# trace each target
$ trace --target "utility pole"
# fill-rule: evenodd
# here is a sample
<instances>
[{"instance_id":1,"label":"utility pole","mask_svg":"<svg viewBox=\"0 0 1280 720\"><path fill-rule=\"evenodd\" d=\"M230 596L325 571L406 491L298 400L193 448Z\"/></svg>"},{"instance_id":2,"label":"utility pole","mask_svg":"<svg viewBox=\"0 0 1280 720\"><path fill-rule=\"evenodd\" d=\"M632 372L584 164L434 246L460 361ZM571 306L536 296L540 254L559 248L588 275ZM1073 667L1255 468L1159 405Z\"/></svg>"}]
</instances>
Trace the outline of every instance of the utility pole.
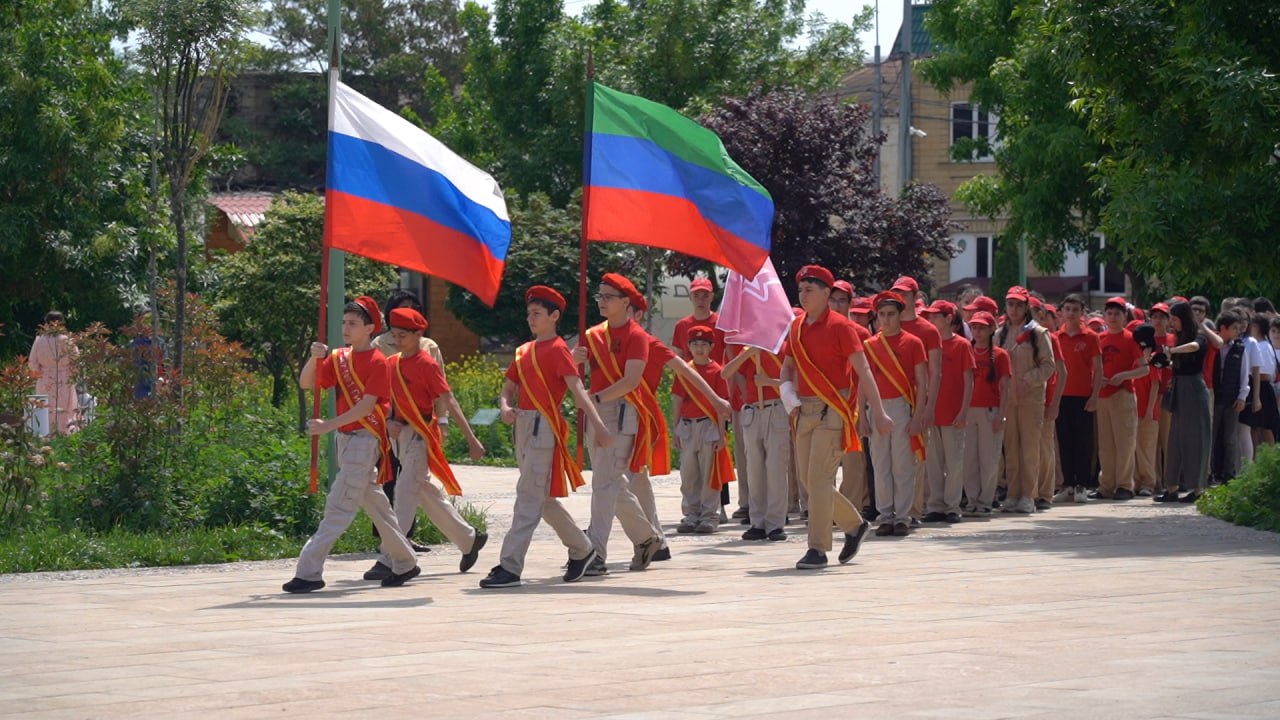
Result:
<instances>
[{"instance_id":1,"label":"utility pole","mask_svg":"<svg viewBox=\"0 0 1280 720\"><path fill-rule=\"evenodd\" d=\"M878 138L881 133L882 102L881 51L879 40L879 0L876 0L875 11L875 30L876 40L874 48L874 82L873 123L872 128L873 136ZM873 163L873 171L877 189L881 189L881 152L878 146Z\"/></svg>"},{"instance_id":2,"label":"utility pole","mask_svg":"<svg viewBox=\"0 0 1280 720\"><path fill-rule=\"evenodd\" d=\"M911 86L913 29L912 8L912 0L903 0L903 16L900 34L901 69L900 74L900 125L899 129L900 145L900 188L904 187L910 182L912 175L912 135L910 131L912 124Z\"/></svg>"}]
</instances>

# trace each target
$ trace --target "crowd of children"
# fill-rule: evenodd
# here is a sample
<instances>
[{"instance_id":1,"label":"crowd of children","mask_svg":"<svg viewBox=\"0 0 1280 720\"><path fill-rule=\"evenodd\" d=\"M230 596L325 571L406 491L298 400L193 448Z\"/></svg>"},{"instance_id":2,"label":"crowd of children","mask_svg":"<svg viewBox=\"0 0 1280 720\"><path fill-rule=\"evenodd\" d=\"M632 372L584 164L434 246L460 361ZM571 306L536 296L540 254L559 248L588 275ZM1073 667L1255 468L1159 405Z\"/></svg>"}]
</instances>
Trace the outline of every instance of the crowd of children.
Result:
<instances>
[{"instance_id":1,"label":"crowd of children","mask_svg":"<svg viewBox=\"0 0 1280 720\"><path fill-rule=\"evenodd\" d=\"M955 524L969 517L1044 512L1056 504L1149 497L1158 502L1194 502L1208 484L1229 482L1262 443L1273 443L1280 428L1276 384L1280 353L1280 322L1268 299L1227 298L1215 320L1205 297L1174 297L1143 310L1116 296L1095 313L1084 296L1067 295L1059 308L1021 286L1009 289L1002 304L973 288L963 289L956 304L942 299L927 305L915 278L901 277L888 290L863 298L821 266L809 265L798 272L799 308L780 353L726 344L712 308L713 286L703 278L690 285L694 313L677 323L670 347L648 334L640 324L648 308L645 298L625 276L605 274L594 295L602 320L571 350L556 326L567 302L556 289L535 285L524 295L532 340L519 347L507 371L499 404L503 422L513 425L519 472L512 522L496 565L480 583L483 588L517 587L534 529L544 519L567 548L564 581L608 574L607 545L616 517L635 551L628 567L635 572L671 557L649 478L671 472L670 450L678 450L682 501L677 533L715 534L729 520L730 482L738 483L735 519L745 526L743 541L780 541L792 516L808 521L807 550L795 565L802 570L825 568L838 529L842 564L854 559L867 535L908 536L921 523ZM462 492L443 454L438 416L451 415L476 459L485 453L452 395L417 299L400 292L382 310L367 296L345 306L342 349L315 344L300 381L304 388L335 389L338 416L310 422L313 435L338 430L338 470L318 533L305 545L288 593L321 589L324 557L361 507L378 528L382 553L365 578L394 587L420 573L407 532L420 505L462 552L461 572L472 568L488 537L465 523L432 480L453 496ZM585 416L591 465L591 516L585 533L558 501L584 483L560 403L568 393ZM674 372L671 408L660 407L656 393L664 368ZM391 479L392 455L400 465L394 511L381 485Z\"/></svg>"}]
</instances>

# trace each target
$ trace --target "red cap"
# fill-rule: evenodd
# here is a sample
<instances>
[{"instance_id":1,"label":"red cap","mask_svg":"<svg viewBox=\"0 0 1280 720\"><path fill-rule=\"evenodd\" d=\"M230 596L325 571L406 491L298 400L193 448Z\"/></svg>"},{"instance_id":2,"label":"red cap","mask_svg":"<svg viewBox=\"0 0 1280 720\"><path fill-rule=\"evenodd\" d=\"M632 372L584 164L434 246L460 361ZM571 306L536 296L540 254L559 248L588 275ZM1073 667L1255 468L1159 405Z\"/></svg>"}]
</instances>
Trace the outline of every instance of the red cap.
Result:
<instances>
[{"instance_id":1,"label":"red cap","mask_svg":"<svg viewBox=\"0 0 1280 720\"><path fill-rule=\"evenodd\" d=\"M377 302L371 297L363 295L355 298L354 302L362 307L368 315L374 327L373 335L377 335L381 333L383 329L382 312Z\"/></svg>"},{"instance_id":2,"label":"red cap","mask_svg":"<svg viewBox=\"0 0 1280 720\"><path fill-rule=\"evenodd\" d=\"M985 311L977 311L969 321L969 325L983 325L994 328L996 325L995 317L990 313Z\"/></svg>"},{"instance_id":3,"label":"red cap","mask_svg":"<svg viewBox=\"0 0 1280 720\"><path fill-rule=\"evenodd\" d=\"M690 342L695 341L704 341L710 343L714 343L715 338L714 331L710 327L699 325L694 325L687 332L687 340Z\"/></svg>"},{"instance_id":4,"label":"red cap","mask_svg":"<svg viewBox=\"0 0 1280 720\"><path fill-rule=\"evenodd\" d=\"M1125 329L1131 332L1145 323L1142 320L1136 319L1129 322L1125 327Z\"/></svg>"},{"instance_id":5,"label":"red cap","mask_svg":"<svg viewBox=\"0 0 1280 720\"><path fill-rule=\"evenodd\" d=\"M394 328L412 331L425 331L429 325L420 312L415 309L404 307L393 309L390 313L390 326Z\"/></svg>"},{"instance_id":6,"label":"red cap","mask_svg":"<svg viewBox=\"0 0 1280 720\"><path fill-rule=\"evenodd\" d=\"M1029 303L1030 295L1026 289L1016 285L1009 288L1006 294L1006 300L1014 300Z\"/></svg>"},{"instance_id":7,"label":"red cap","mask_svg":"<svg viewBox=\"0 0 1280 720\"><path fill-rule=\"evenodd\" d=\"M832 288L833 291L840 291L846 293L852 299L854 296L854 290L852 285L848 281L842 280L838 280L833 283Z\"/></svg>"},{"instance_id":8,"label":"red cap","mask_svg":"<svg viewBox=\"0 0 1280 720\"><path fill-rule=\"evenodd\" d=\"M833 274L824 267L817 265L805 265L798 271L796 276L797 282L806 281L812 281L821 283L830 288L834 285L835 281Z\"/></svg>"},{"instance_id":9,"label":"red cap","mask_svg":"<svg viewBox=\"0 0 1280 720\"><path fill-rule=\"evenodd\" d=\"M889 291L883 291L875 295L872 301L873 307L878 310L882 305L889 303L894 303L898 305L899 309L903 309L907 306L904 300L897 292Z\"/></svg>"},{"instance_id":10,"label":"red cap","mask_svg":"<svg viewBox=\"0 0 1280 720\"><path fill-rule=\"evenodd\" d=\"M951 302L944 300L935 300L930 306L922 310L921 314L929 315L936 314L954 316L957 310L956 306Z\"/></svg>"},{"instance_id":11,"label":"red cap","mask_svg":"<svg viewBox=\"0 0 1280 720\"><path fill-rule=\"evenodd\" d=\"M915 293L919 291L919 286L916 280L909 276L900 276L892 286L890 290Z\"/></svg>"},{"instance_id":12,"label":"red cap","mask_svg":"<svg viewBox=\"0 0 1280 720\"><path fill-rule=\"evenodd\" d=\"M563 313L567 304L563 295L551 287L543 285L536 285L529 288L525 294L525 300L526 304L535 300L539 300L547 302L555 306L559 311Z\"/></svg>"},{"instance_id":13,"label":"red cap","mask_svg":"<svg viewBox=\"0 0 1280 720\"><path fill-rule=\"evenodd\" d=\"M1089 317L1085 324L1092 329L1100 330L1105 328L1105 322L1102 318L1094 317Z\"/></svg>"},{"instance_id":14,"label":"red cap","mask_svg":"<svg viewBox=\"0 0 1280 720\"><path fill-rule=\"evenodd\" d=\"M1182 296L1174 296L1171 298L1171 302L1178 302L1189 303L1188 299Z\"/></svg>"},{"instance_id":15,"label":"red cap","mask_svg":"<svg viewBox=\"0 0 1280 720\"><path fill-rule=\"evenodd\" d=\"M984 311L990 313L993 317L999 313L999 307L995 300L987 296L979 296L971 303L961 308L966 311L973 312Z\"/></svg>"},{"instance_id":16,"label":"red cap","mask_svg":"<svg viewBox=\"0 0 1280 720\"><path fill-rule=\"evenodd\" d=\"M866 297L860 297L852 299L850 310L851 313L866 314L868 315L873 313L871 299Z\"/></svg>"},{"instance_id":17,"label":"red cap","mask_svg":"<svg viewBox=\"0 0 1280 720\"><path fill-rule=\"evenodd\" d=\"M1127 299L1123 297L1112 297L1105 301L1105 307L1118 306L1122 309L1127 309L1129 304Z\"/></svg>"},{"instance_id":18,"label":"red cap","mask_svg":"<svg viewBox=\"0 0 1280 720\"><path fill-rule=\"evenodd\" d=\"M1158 312L1163 313L1167 315L1169 314L1169 306L1165 303L1159 302L1154 304L1151 308L1149 312L1154 313Z\"/></svg>"},{"instance_id":19,"label":"red cap","mask_svg":"<svg viewBox=\"0 0 1280 720\"><path fill-rule=\"evenodd\" d=\"M1045 312L1053 315L1057 315L1057 309L1055 305L1049 303L1045 303L1044 308Z\"/></svg>"},{"instance_id":20,"label":"red cap","mask_svg":"<svg viewBox=\"0 0 1280 720\"><path fill-rule=\"evenodd\" d=\"M1144 310L1135 306L1132 310L1135 318L1140 321L1146 321L1146 314Z\"/></svg>"},{"instance_id":21,"label":"red cap","mask_svg":"<svg viewBox=\"0 0 1280 720\"><path fill-rule=\"evenodd\" d=\"M1043 309L1044 303L1040 298L1034 296L1030 296L1028 301L1031 308L1034 309Z\"/></svg>"},{"instance_id":22,"label":"red cap","mask_svg":"<svg viewBox=\"0 0 1280 720\"><path fill-rule=\"evenodd\" d=\"M712 283L709 279L699 277L691 282L689 289L690 293L699 292L699 291L714 292L714 288Z\"/></svg>"}]
</instances>

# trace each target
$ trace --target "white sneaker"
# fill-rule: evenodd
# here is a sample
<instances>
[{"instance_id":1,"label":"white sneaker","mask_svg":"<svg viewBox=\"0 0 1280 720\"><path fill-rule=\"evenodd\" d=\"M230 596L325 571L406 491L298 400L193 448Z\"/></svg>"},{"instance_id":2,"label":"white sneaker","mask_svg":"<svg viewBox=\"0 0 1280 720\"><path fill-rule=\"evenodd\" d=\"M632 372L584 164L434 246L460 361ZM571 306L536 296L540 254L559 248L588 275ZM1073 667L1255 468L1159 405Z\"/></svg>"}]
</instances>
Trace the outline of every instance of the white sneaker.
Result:
<instances>
[{"instance_id":1,"label":"white sneaker","mask_svg":"<svg viewBox=\"0 0 1280 720\"><path fill-rule=\"evenodd\" d=\"M1052 497L1054 503L1068 502L1072 501L1075 493L1075 488L1071 486L1065 486Z\"/></svg>"},{"instance_id":2,"label":"white sneaker","mask_svg":"<svg viewBox=\"0 0 1280 720\"><path fill-rule=\"evenodd\" d=\"M1088 503L1088 492L1086 488L1081 486L1076 486L1074 494L1074 503Z\"/></svg>"},{"instance_id":3,"label":"white sneaker","mask_svg":"<svg viewBox=\"0 0 1280 720\"><path fill-rule=\"evenodd\" d=\"M1034 500L1027 498L1023 498L1017 503L1015 511L1020 514L1034 514L1036 511Z\"/></svg>"},{"instance_id":4,"label":"white sneaker","mask_svg":"<svg viewBox=\"0 0 1280 720\"><path fill-rule=\"evenodd\" d=\"M1020 502L1020 500L1011 497L1007 497L1001 504L1000 512L1005 513L1017 513Z\"/></svg>"}]
</instances>

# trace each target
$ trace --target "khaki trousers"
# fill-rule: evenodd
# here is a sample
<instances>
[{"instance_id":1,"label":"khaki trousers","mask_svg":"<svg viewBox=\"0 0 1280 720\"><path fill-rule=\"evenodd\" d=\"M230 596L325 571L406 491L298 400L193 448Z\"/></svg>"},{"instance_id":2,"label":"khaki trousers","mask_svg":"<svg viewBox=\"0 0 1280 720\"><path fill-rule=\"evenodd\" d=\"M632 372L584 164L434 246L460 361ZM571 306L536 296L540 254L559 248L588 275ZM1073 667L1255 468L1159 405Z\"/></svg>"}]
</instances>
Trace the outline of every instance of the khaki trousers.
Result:
<instances>
[{"instance_id":1,"label":"khaki trousers","mask_svg":"<svg viewBox=\"0 0 1280 720\"><path fill-rule=\"evenodd\" d=\"M644 514L658 535L664 538L665 534L658 515L651 479L647 468L637 473L633 473L628 470L625 475L632 493L636 498Z\"/></svg>"},{"instance_id":2,"label":"khaki trousers","mask_svg":"<svg viewBox=\"0 0 1280 720\"><path fill-rule=\"evenodd\" d=\"M592 471L591 520L587 534L601 560L607 559L607 546L615 515L632 544L637 545L657 536L636 497L631 491L626 475L638 425L635 411L624 401L611 401L597 405L602 421L616 432L611 447L600 448L588 437Z\"/></svg>"},{"instance_id":3,"label":"khaki trousers","mask_svg":"<svg viewBox=\"0 0 1280 720\"><path fill-rule=\"evenodd\" d=\"M517 485L511 525L503 541L499 562L504 569L516 575L522 575L526 555L534 532L540 521L546 521L567 549L571 559L584 559L592 551L592 544L557 498L549 496L549 484L555 445L555 439L547 421L540 418L536 411L522 410L518 414L515 426L515 448L520 475Z\"/></svg>"},{"instance_id":4,"label":"khaki trousers","mask_svg":"<svg viewBox=\"0 0 1280 720\"><path fill-rule=\"evenodd\" d=\"M1161 422L1147 418L1138 418L1135 458L1137 490L1145 489L1154 492L1159 484L1157 472L1157 450Z\"/></svg>"},{"instance_id":5,"label":"khaki trousers","mask_svg":"<svg viewBox=\"0 0 1280 720\"><path fill-rule=\"evenodd\" d=\"M826 552L832 549L832 521L845 533L853 533L863 522L861 514L844 496L835 492L833 480L835 471L844 453L842 439L843 421L839 414L825 405L819 398L801 398L796 437L796 457L800 482L808 489L808 544L811 549Z\"/></svg>"},{"instance_id":6,"label":"khaki trousers","mask_svg":"<svg viewBox=\"0 0 1280 720\"><path fill-rule=\"evenodd\" d=\"M792 463L790 421L781 401L775 401L758 410L754 404L744 408L742 425L743 439L740 444L746 456L749 475L757 480L750 485L749 512L752 526L769 532L785 527L788 498L787 476Z\"/></svg>"},{"instance_id":7,"label":"khaki trousers","mask_svg":"<svg viewBox=\"0 0 1280 720\"><path fill-rule=\"evenodd\" d=\"M926 449L926 469L929 491L926 512L959 513L964 485L965 430L951 426L938 426L930 436L930 443Z\"/></svg>"},{"instance_id":8,"label":"khaki trousers","mask_svg":"<svg viewBox=\"0 0 1280 720\"><path fill-rule=\"evenodd\" d=\"M875 470L875 492L880 524L904 523L909 521L916 496L915 484L918 463L912 451L907 426L911 418L911 408L905 399L894 398L883 401L884 410L894 423L894 430L887 436L874 431L870 439L873 466Z\"/></svg>"},{"instance_id":9,"label":"khaki trousers","mask_svg":"<svg viewBox=\"0 0 1280 720\"><path fill-rule=\"evenodd\" d=\"M1044 405L1039 403L1012 406L1009 410L1004 435L1004 456L1007 491L1007 501L1011 503L1024 498L1034 499L1038 489L1041 458L1041 434L1044 421Z\"/></svg>"},{"instance_id":10,"label":"khaki trousers","mask_svg":"<svg viewBox=\"0 0 1280 720\"><path fill-rule=\"evenodd\" d=\"M403 529L412 528L419 506L423 509L429 520L445 535L448 540L463 552L469 552L475 540L476 532L461 516L439 486L430 481L426 439L407 425L400 434L397 443L397 454L401 463L400 472L397 477L394 510L398 524ZM380 555L379 560L388 565L386 557Z\"/></svg>"},{"instance_id":11,"label":"khaki trousers","mask_svg":"<svg viewBox=\"0 0 1280 720\"><path fill-rule=\"evenodd\" d=\"M910 513L911 517L918 519L923 516L925 507L928 501L929 490L925 462L916 462L914 481L915 485L915 494ZM928 449L934 442L935 428L927 427L922 435L926 449L926 461L928 456Z\"/></svg>"},{"instance_id":12,"label":"khaki trousers","mask_svg":"<svg viewBox=\"0 0 1280 720\"><path fill-rule=\"evenodd\" d=\"M970 506L990 509L995 498L1003 443L1003 431L995 432L994 423L1000 408L984 408L972 407L967 410L965 433L964 487Z\"/></svg>"},{"instance_id":13,"label":"khaki trousers","mask_svg":"<svg viewBox=\"0 0 1280 720\"><path fill-rule=\"evenodd\" d=\"M841 471L841 482L839 486L839 492L858 508L866 508L870 505L867 481L866 462L866 449L862 451L847 453L843 456L840 467Z\"/></svg>"},{"instance_id":14,"label":"khaki trousers","mask_svg":"<svg viewBox=\"0 0 1280 720\"><path fill-rule=\"evenodd\" d=\"M732 423L733 441L733 458L737 487L737 505L739 509L749 511L749 482L750 472L744 445L745 444L742 420L743 410L733 414Z\"/></svg>"},{"instance_id":15,"label":"khaki trousers","mask_svg":"<svg viewBox=\"0 0 1280 720\"><path fill-rule=\"evenodd\" d=\"M1058 446L1055 423L1046 421L1042 425L1040 442L1042 455L1040 466L1040 474L1036 493L1033 499L1052 503L1052 499L1061 473L1058 458Z\"/></svg>"},{"instance_id":16,"label":"khaki trousers","mask_svg":"<svg viewBox=\"0 0 1280 720\"><path fill-rule=\"evenodd\" d=\"M340 433L337 438L338 472L326 498L324 515L319 527L303 548L298 561L296 577L306 580L322 580L324 563L332 547L354 519L357 510L363 508L372 521L379 534L382 552L389 558L392 571L397 574L407 572L417 565L417 559L397 521L387 497L377 482L376 463L379 458L379 444L374 436L364 430L351 434Z\"/></svg>"},{"instance_id":17,"label":"khaki trousers","mask_svg":"<svg viewBox=\"0 0 1280 720\"><path fill-rule=\"evenodd\" d=\"M1136 445L1137 441L1137 420L1136 397L1134 393L1121 390L1106 398L1099 398L1097 404L1100 473L1099 492L1108 498L1118 489L1134 490Z\"/></svg>"},{"instance_id":18,"label":"khaki trousers","mask_svg":"<svg viewBox=\"0 0 1280 720\"><path fill-rule=\"evenodd\" d=\"M720 490L710 488L711 472L715 456L713 446L720 438L716 423L709 419L703 418L697 420L679 419L675 433L681 444L680 457L680 468L682 501L681 506L684 523L692 525L708 522L718 527L720 508Z\"/></svg>"},{"instance_id":19,"label":"khaki trousers","mask_svg":"<svg viewBox=\"0 0 1280 720\"><path fill-rule=\"evenodd\" d=\"M808 492L799 475L799 462L797 457L795 433L792 429L791 438L791 459L788 476L789 498L788 507L789 511L793 510L797 512L808 511Z\"/></svg>"}]
</instances>

